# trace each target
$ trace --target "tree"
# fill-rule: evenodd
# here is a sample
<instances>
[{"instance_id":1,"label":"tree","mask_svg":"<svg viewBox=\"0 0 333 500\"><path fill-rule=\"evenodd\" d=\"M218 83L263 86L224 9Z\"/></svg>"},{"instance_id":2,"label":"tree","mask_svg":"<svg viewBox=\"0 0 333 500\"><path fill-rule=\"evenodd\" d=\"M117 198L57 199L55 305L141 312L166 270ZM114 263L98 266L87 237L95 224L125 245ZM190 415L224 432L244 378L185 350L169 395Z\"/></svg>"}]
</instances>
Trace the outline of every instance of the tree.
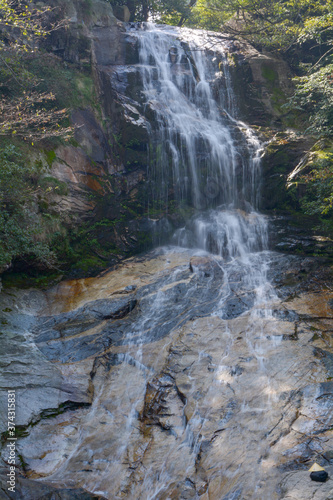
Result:
<instances>
[{"instance_id":1,"label":"tree","mask_svg":"<svg viewBox=\"0 0 333 500\"><path fill-rule=\"evenodd\" d=\"M126 5L131 13L131 20L136 21L143 21L145 22L151 19L158 22L163 22L174 25L183 25L185 21L191 16L191 11L197 0L144 0L140 1L136 0L110 0L111 5Z\"/></svg>"},{"instance_id":2,"label":"tree","mask_svg":"<svg viewBox=\"0 0 333 500\"><path fill-rule=\"evenodd\" d=\"M38 41L52 30L57 29L64 23L49 24L47 14L52 10L48 7L38 8L30 1L12 0L0 0L0 131L0 135L6 135L13 134L36 140L56 136L68 136L71 132L71 127L64 127L60 125L67 111L54 109L53 103L56 97L50 92L38 92L38 78L26 68L24 61L38 54Z\"/></svg>"},{"instance_id":3,"label":"tree","mask_svg":"<svg viewBox=\"0 0 333 500\"><path fill-rule=\"evenodd\" d=\"M54 256L49 247L43 240L43 224L34 207L36 200L36 193L39 188L33 181L38 179L38 173L35 166L27 164L24 158L14 146L10 145L0 149L0 272L4 271L16 257L30 257L47 267L52 267L55 260Z\"/></svg>"},{"instance_id":4,"label":"tree","mask_svg":"<svg viewBox=\"0 0 333 500\"><path fill-rule=\"evenodd\" d=\"M310 34L311 30L317 20L331 15L332 7L332 0L325 1L300 0L199 0L193 10L193 15L189 22L199 27L227 32L236 36L242 36L258 47L263 47L267 49L287 51L301 40L306 34ZM217 22L221 23L218 27Z\"/></svg>"},{"instance_id":5,"label":"tree","mask_svg":"<svg viewBox=\"0 0 333 500\"><path fill-rule=\"evenodd\" d=\"M333 136L333 64L328 64L315 71L302 77L295 78L296 88L294 94L290 99L288 105L288 110L298 110L304 113L307 117L308 126L306 132L319 137L328 136Z\"/></svg>"}]
</instances>

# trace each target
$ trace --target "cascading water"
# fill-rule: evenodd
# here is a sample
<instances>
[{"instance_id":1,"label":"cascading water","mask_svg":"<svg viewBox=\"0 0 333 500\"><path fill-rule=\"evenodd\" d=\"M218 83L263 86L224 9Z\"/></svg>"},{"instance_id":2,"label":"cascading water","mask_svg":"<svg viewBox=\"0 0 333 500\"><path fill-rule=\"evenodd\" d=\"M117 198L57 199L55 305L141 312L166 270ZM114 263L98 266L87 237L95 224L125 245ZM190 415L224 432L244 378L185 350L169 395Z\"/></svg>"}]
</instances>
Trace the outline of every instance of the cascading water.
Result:
<instances>
[{"instance_id":1,"label":"cascading water","mask_svg":"<svg viewBox=\"0 0 333 500\"><path fill-rule=\"evenodd\" d=\"M148 25L143 29L130 31L138 39L140 62L138 68L142 78L147 114L153 117L150 133L149 170L152 208L170 204L172 200L179 206L186 203L196 211L184 227L176 231L169 247L158 250L160 255L173 253L192 257L190 285L185 284L189 273L188 264L166 274L160 289L147 288L140 300L140 315L123 329L123 337L118 343L128 351L118 356L116 362L117 370L107 379L94 378L96 396L92 408L81 425L80 437L69 459L57 471L54 478L75 467L75 454L83 455L85 464L90 461L86 447L91 429L89 423L102 414L104 420L109 419L104 411L106 399L112 403L107 405L112 421L109 438L116 453L97 481L85 477L83 484L87 489L111 498L150 499L199 498L198 494L186 497L172 490L177 481L192 477L217 410L222 386L228 387L230 375L228 366L233 363L234 334L223 321L240 317L247 309L251 312L242 328L245 333L249 358L255 374L247 387L242 387L237 397L241 406L229 433L225 447L228 480L237 484L236 495L227 498L265 498L256 493L261 478L253 479L248 463L240 475L242 460L230 461L231 446L238 446L246 462L260 456L250 448L259 444L255 429L249 430L245 412L263 415L269 407L269 397L265 395L251 408L246 391L268 389L265 367L265 348L267 341L261 333L262 322L270 319L267 303L274 295L266 279L267 261L267 230L265 218L253 210L259 199L261 145L249 128L231 115L235 112L235 102L228 73L227 52L223 44L218 54L206 54L195 32ZM188 399L201 389L194 384L185 398L179 389L172 393L174 382L169 370L155 382L161 357L152 354L147 362L146 345L162 339L165 349L168 345L167 334L181 327L189 318L207 317L207 325L222 320L221 338L223 357L210 368L214 374L207 394L188 412ZM146 392L155 385L163 387L172 405L180 406L180 416L174 418L172 424L159 420L161 428L171 433L153 459L149 459L132 483L122 475L122 464L133 461L133 449L146 449L139 431L142 422L153 420ZM224 72L225 91L215 95L211 83L215 73ZM198 358L199 366L212 359L205 346L200 344ZM230 400L220 420L221 429L229 424L228 410L232 414L234 403ZM241 491L246 480L250 496L237 496L237 491ZM94 461L103 460L102 448L94 451ZM221 487L212 499L220 499L225 488ZM140 371L140 377L129 368L135 365Z\"/></svg>"},{"instance_id":2,"label":"cascading water","mask_svg":"<svg viewBox=\"0 0 333 500\"><path fill-rule=\"evenodd\" d=\"M182 247L202 249L226 259L240 258L248 266L247 273L251 275L254 283L265 278L264 274L259 277L257 271L253 274L249 258L253 252L267 248L267 230L265 218L255 211L260 199L260 157L263 147L250 128L235 118L237 110L229 72L227 44L220 41L219 51L207 53L204 49L206 38L197 32L147 24L138 34L140 66L146 105L153 112L155 125L150 132L151 139L150 152L150 179L152 186L152 205L167 203L171 191L179 207L185 200L198 210L184 227L175 232L171 242ZM222 76L223 84L218 90L213 88L211 83L217 75Z\"/></svg>"},{"instance_id":3,"label":"cascading water","mask_svg":"<svg viewBox=\"0 0 333 500\"><path fill-rule=\"evenodd\" d=\"M210 316L225 319L236 318L246 311L250 312L243 326L250 363L255 365L248 386L241 387L237 396L242 404L225 444L228 480L238 485L228 499L246 498L267 499L267 490L261 497L260 490L262 477L252 473L250 461L257 460L262 454L258 429L271 423L271 416L262 417L271 407L270 393L271 383L266 374L265 353L271 346L263 332L263 324L273 318L267 302L276 298L266 277L269 258L267 247L267 226L265 218L255 211L259 201L261 145L251 129L235 118L236 107L228 72L227 49L222 43L219 53L204 53L200 38L193 32L149 24L132 35L138 38L140 63L139 70L142 78L147 114L153 117L150 131L149 176L152 208L166 206L173 200L177 207L186 203L196 211L183 228L176 230L171 243L176 246L158 250L163 253L180 252L179 246L193 255L192 270L195 276L209 276L204 286L200 286L194 277L185 297L180 287L170 293L170 286L182 277L182 269L171 273L155 296L141 301L141 318L129 330L123 343L135 346L135 360L144 366L143 346L183 323L189 317L185 311L190 300L189 315L207 313L203 305L211 302ZM164 459L159 458L140 473L140 481L127 487L125 497L139 499L188 498L169 494L180 477L192 476L214 413L220 387L228 384L233 356L234 334L226 324L220 333L223 338L224 352L219 364L214 368L216 375L204 399L206 408L203 415L200 400L189 418L186 411L170 428L174 438L163 447ZM129 403L126 439L120 431L122 441L113 468L107 470L117 485L113 491L119 495L121 484L114 473L127 455L134 439L133 435L141 393L138 398L131 396L121 404L122 413ZM210 84L217 72L223 73L224 91L217 93ZM158 360L150 360L151 372L144 372L147 387L154 384L152 372L158 371ZM126 365L117 376L126 378L127 390L131 394L130 386L136 384L129 374ZM244 460L229 461L232 445L239 448ZM257 428L246 419L245 414L260 415ZM253 391L266 392L253 403L247 396L247 390L253 397ZM163 386L173 386L172 378L165 372ZM208 270L202 270L201 259L212 259ZM140 418L149 420L149 410L145 405ZM222 486L211 498L220 499L224 490ZM221 427L228 426L228 412L221 420ZM199 355L199 360L210 358L203 348ZM240 298L241 306L235 306L235 296ZM190 389L193 396L198 389L195 385ZM244 493L244 479L247 483L248 493ZM231 414L233 403L229 401Z\"/></svg>"},{"instance_id":4,"label":"cascading water","mask_svg":"<svg viewBox=\"0 0 333 500\"><path fill-rule=\"evenodd\" d=\"M271 500L281 498L278 488L281 477L276 467L277 456L297 454L297 437L288 441L287 432L297 417L299 405L296 387L312 376L312 349L294 368L299 351L290 340L287 349L281 341L283 332L290 336L295 334L292 313L281 307L267 276L271 263L279 267L280 257L267 250L267 225L265 217L256 212L260 196L260 144L250 128L237 119L237 108L228 71L227 43L220 38L215 52L204 52L202 36L195 31L149 25L141 29L129 26L128 33L139 44L139 61L135 69L141 77L147 116L150 120L149 179L151 189L150 208L170 210L187 206L192 214L183 227L176 230L168 246L126 262L112 273L75 284L62 284L46 298L51 303L73 293L71 305L41 315L35 334L36 343L47 360L63 367L62 376L69 381L74 374L79 381L73 390L75 401L82 401L82 392L92 394L92 402L72 412L52 414L53 420L35 420L29 435L21 438L18 449L39 481L66 486L79 486L108 499L151 500L185 499L220 500ZM224 83L224 91L213 86L216 73ZM325 380L325 374L316 368L318 379ZM87 390L84 373L90 378ZM324 409L320 418L327 418Z\"/></svg>"},{"instance_id":5,"label":"cascading water","mask_svg":"<svg viewBox=\"0 0 333 500\"><path fill-rule=\"evenodd\" d=\"M257 446L262 454L256 433L257 429L250 429L246 422L245 413L264 415L268 411L273 412L271 400L272 382L267 375L265 353L271 348L264 333L264 323L272 319L271 304L276 298L266 275L270 259L267 249L267 226L265 218L255 211L260 199L260 158L262 147L252 130L235 117L237 110L229 73L227 47L221 42L220 51L205 53L202 39L196 32L149 25L138 32L140 67L146 106L154 116L150 137L149 179L151 184L151 207L166 205L173 199L180 207L184 202L194 207L196 211L183 228L176 230L171 243L181 247L194 249L194 254L215 256L215 262L221 271L219 296L211 313L221 318L234 317L228 299L236 293L250 310L245 329L249 358L256 361L255 379L250 381L248 388L242 388L238 396L243 398L242 407L234 429L227 439L245 453L244 464L230 465L229 481L238 476L239 468L243 467L248 490L245 494L242 483L225 499L267 498L269 487L261 495L262 476L254 474L247 462L257 455L249 451L250 446ZM205 440L205 426L209 429L212 410L203 415L198 410L175 431L182 438L166 451L177 461L184 454L181 470L190 475ZM143 484L130 492L136 499L142 495L148 499L167 498L175 480L167 456L163 466L154 476L154 466L144 475ZM233 356L233 333L226 327L224 334L225 350L217 370L216 379L205 398L216 398L217 384L227 384L230 377L228 366ZM161 311L167 309L170 298L162 291L151 305L150 321L160 324ZM252 394L253 390L266 392L254 405L247 400L247 389ZM211 83L218 72L223 75L224 91L214 89ZM271 415L266 420L262 417L258 427L270 425ZM222 498L222 489L211 498ZM232 283L237 275L242 285ZM226 447L226 455L230 454L230 442ZM141 335L140 344L144 329L139 325Z\"/></svg>"},{"instance_id":6,"label":"cascading water","mask_svg":"<svg viewBox=\"0 0 333 500\"><path fill-rule=\"evenodd\" d=\"M219 210L210 213L205 221L200 215L195 232L198 237L198 228L209 225L215 230L218 225L220 232L233 217L232 226L239 225L238 237L244 234L240 211L236 214L235 209L241 209L251 213L259 203L260 183L260 163L261 145L249 127L234 118L230 113L235 113L235 104L227 62L226 48L222 45L219 53L207 56L202 46L203 41L193 33L162 27L148 26L138 34L140 49L140 66L146 105L154 117L150 132L149 180L151 187L151 207L167 205L171 199L178 207L185 203L198 209L220 206ZM224 91L215 92L210 83L218 72L223 75ZM211 251L207 235L209 230L206 226L203 230L203 238L197 238L194 245ZM218 251L213 253L223 254L221 243L229 238L226 232L223 238L220 233L214 246ZM257 233L263 226L262 218L253 214L250 227L255 225ZM258 249L263 248L263 234L257 238L252 238L250 252L258 242ZM222 222L220 210L228 210L228 217ZM181 230L179 243L188 245L188 240L182 241ZM209 222L215 217L214 223Z\"/></svg>"},{"instance_id":7,"label":"cascading water","mask_svg":"<svg viewBox=\"0 0 333 500\"><path fill-rule=\"evenodd\" d=\"M187 201L199 209L222 203L226 206L239 207L249 202L253 205L257 203L259 163L258 159L259 143L248 127L237 121L230 115L234 110L234 104L224 49L214 61L210 61L200 44L201 40L187 42L179 39L180 31L148 26L139 34L140 54L140 68L147 107L153 112L154 118L151 132L150 159L150 181L152 185L152 195L155 202L166 202L172 194L178 202ZM225 85L225 92L214 97L210 82L216 76L216 72L223 74Z\"/></svg>"}]
</instances>

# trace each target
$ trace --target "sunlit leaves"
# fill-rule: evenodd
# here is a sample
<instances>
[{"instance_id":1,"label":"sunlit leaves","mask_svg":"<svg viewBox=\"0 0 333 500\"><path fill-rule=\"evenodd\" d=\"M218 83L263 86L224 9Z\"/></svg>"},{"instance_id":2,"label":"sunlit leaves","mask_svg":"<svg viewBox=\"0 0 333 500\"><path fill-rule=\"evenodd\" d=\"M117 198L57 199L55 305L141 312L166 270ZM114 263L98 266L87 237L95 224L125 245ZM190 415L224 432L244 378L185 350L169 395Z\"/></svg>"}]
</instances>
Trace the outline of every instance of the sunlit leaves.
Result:
<instances>
[{"instance_id":1,"label":"sunlit leaves","mask_svg":"<svg viewBox=\"0 0 333 500\"><path fill-rule=\"evenodd\" d=\"M12 134L28 138L30 137L36 140L48 137L56 137L54 136L69 137L72 135L72 127L60 127L59 123L67 116L67 110L46 109L45 105L55 100L55 96L51 93L44 93L30 92L25 93L21 96L14 99L0 99L0 135L7 135Z\"/></svg>"},{"instance_id":2,"label":"sunlit leaves","mask_svg":"<svg viewBox=\"0 0 333 500\"><path fill-rule=\"evenodd\" d=\"M240 35L258 46L268 49L285 51L295 44L305 41L312 37L324 39L325 34L332 26L332 13L333 9L332 0L325 2L309 0L198 0L193 10L188 23L196 26L219 31L227 31L235 35Z\"/></svg>"},{"instance_id":3,"label":"sunlit leaves","mask_svg":"<svg viewBox=\"0 0 333 500\"><path fill-rule=\"evenodd\" d=\"M328 64L311 74L301 77L295 79L296 87L295 93L290 99L288 105L289 109L297 109L308 114L308 124L307 132L319 136L333 136L333 64Z\"/></svg>"},{"instance_id":4,"label":"sunlit leaves","mask_svg":"<svg viewBox=\"0 0 333 500\"><path fill-rule=\"evenodd\" d=\"M3 46L15 46L16 50L35 50L35 37L43 36L48 32L43 24L46 12L50 11L49 7L38 8L29 0L22 1L18 0L0 0L0 41Z\"/></svg>"},{"instance_id":5,"label":"sunlit leaves","mask_svg":"<svg viewBox=\"0 0 333 500\"><path fill-rule=\"evenodd\" d=\"M45 16L51 9L47 7L39 8L29 0L0 0L0 135L14 135L37 140L54 136L68 137L71 132L71 128L63 126L63 119L67 116L66 111L55 109L53 102L55 97L48 92L38 92L39 77L26 69L25 61L38 53L38 39L56 27L50 23ZM57 27L64 24L60 22Z\"/></svg>"},{"instance_id":6,"label":"sunlit leaves","mask_svg":"<svg viewBox=\"0 0 333 500\"><path fill-rule=\"evenodd\" d=\"M323 152L322 150L314 160L310 172L306 175L302 176L301 182L305 183L307 187L305 196L301 201L302 208L309 215L325 216L332 215L333 209L333 153L330 151Z\"/></svg>"}]
</instances>

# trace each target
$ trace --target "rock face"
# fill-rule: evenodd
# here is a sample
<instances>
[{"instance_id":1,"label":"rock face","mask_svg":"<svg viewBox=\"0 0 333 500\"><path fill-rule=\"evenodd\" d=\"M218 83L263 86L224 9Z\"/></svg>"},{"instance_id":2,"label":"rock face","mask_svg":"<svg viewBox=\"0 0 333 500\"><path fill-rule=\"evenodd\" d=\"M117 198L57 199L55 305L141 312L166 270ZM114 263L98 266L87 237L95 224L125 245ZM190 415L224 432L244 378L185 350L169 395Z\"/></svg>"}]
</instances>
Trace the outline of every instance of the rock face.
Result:
<instances>
[{"instance_id":1,"label":"rock face","mask_svg":"<svg viewBox=\"0 0 333 500\"><path fill-rule=\"evenodd\" d=\"M70 119L76 128L73 144L59 146L52 152L52 160L45 175L56 180L64 189L51 191L47 201L50 211L60 216L69 238L77 226L98 224L89 234L91 240L97 242L93 250L82 243L78 251L100 260L100 266L109 265L120 257L146 249L154 243L153 227L156 241L163 243L177 226L182 225L187 216L175 205L173 212L163 205L150 214L149 209L151 197L156 189L147 182L147 166L149 162L149 130L154 128L155 111L152 105L146 107L142 78L139 69L138 39L132 34L143 27L133 24L131 29L126 31L124 24L114 16L110 3L100 0L88 2L56 0L44 0L46 4L54 8L53 15L67 19L68 27L53 32L43 43L46 50L82 71L90 72L94 82L91 92L91 105L73 108ZM285 62L268 54L261 54L247 43L216 35L215 45L227 44L229 76L222 71L216 74L211 84L217 97L226 88L226 79L232 78L234 97L237 101L238 117L253 125L276 127L280 124L281 111L280 105L291 91L290 72ZM264 167L265 179L263 206L269 210L281 205L281 200L276 200L276 193L285 190L285 175L281 181L281 190L275 190L276 172L283 167L280 161L281 156L272 162L271 154ZM209 184L202 187L210 201L215 197L216 182L210 191ZM128 20L128 11L120 7L116 13L120 20ZM293 160L288 156L288 165L283 172L289 172L290 164L298 161L301 153L295 152ZM189 68L193 62L189 58L183 66L178 64L180 72L190 72ZM168 191L167 199L174 200L175 193L174 187ZM47 164L45 154L41 152L39 160ZM207 49L208 58L214 59L215 54ZM236 131L234 141L239 142ZM246 156L249 152L243 151L241 155ZM89 272L84 268L80 274ZM102 231L98 225L102 221Z\"/></svg>"},{"instance_id":2,"label":"rock face","mask_svg":"<svg viewBox=\"0 0 333 500\"><path fill-rule=\"evenodd\" d=\"M291 95L293 88L292 77L292 73L288 65L284 60L273 54L260 52L248 43L244 41L230 39L228 43L229 54L228 56L232 80L241 119L254 126L272 127L278 129L281 125L281 118L285 111L281 107L286 101L287 97Z\"/></svg>"},{"instance_id":3,"label":"rock face","mask_svg":"<svg viewBox=\"0 0 333 500\"><path fill-rule=\"evenodd\" d=\"M2 293L2 386L1 403L5 403L7 387L16 390L18 438L16 449L20 458L16 498L36 498L45 494L65 498L144 498L154 495L158 498L219 499L223 498L280 499L331 498L332 479L321 484L311 481L308 470L314 461L323 466L332 478L332 434L333 356L331 340L333 294L325 284L331 276L316 260L270 254L269 281L275 285L277 293L268 292L268 302L245 276L242 260L228 261L203 253L163 249L125 262L114 271L105 273L99 277L63 282L46 292L30 290ZM3 419L1 429L3 440L2 459L6 460L6 423ZM263 265L265 252L254 257L259 267ZM15 498L3 490L4 498Z\"/></svg>"},{"instance_id":4,"label":"rock face","mask_svg":"<svg viewBox=\"0 0 333 500\"><path fill-rule=\"evenodd\" d=\"M90 104L79 107L76 103L71 111L71 121L75 129L74 138L71 145L64 144L46 153L42 149L37 159L45 167L45 177L54 179L62 187L48 194L47 203L50 213L59 216L68 235L79 226L98 223L103 220L103 236L98 228L90 238L97 241L97 249L93 256L102 259L104 266L117 257L142 250L145 245L151 245L148 227L152 224L145 215L145 182L147 170L148 139L146 122L140 118L126 95L136 91L129 68L132 46L127 47L126 34L123 23L115 19L110 2L99 0L89 2L54 0L45 0L45 4L53 8L50 17L67 19L68 27L53 31L42 43L45 50L63 60L71 68L79 70L82 77L78 85L89 96ZM86 82L87 77L93 78L92 89ZM92 252L86 247L85 253Z\"/></svg>"}]
</instances>

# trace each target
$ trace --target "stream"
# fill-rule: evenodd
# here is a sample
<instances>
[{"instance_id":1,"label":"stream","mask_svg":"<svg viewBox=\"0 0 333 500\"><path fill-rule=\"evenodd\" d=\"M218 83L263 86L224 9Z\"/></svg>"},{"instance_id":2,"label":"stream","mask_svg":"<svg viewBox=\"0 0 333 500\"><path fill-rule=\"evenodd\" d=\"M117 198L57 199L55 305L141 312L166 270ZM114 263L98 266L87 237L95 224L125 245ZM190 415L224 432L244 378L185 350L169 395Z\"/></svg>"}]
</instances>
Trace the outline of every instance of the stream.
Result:
<instances>
[{"instance_id":1,"label":"stream","mask_svg":"<svg viewBox=\"0 0 333 500\"><path fill-rule=\"evenodd\" d=\"M138 41L140 78L148 117L153 116L150 129L149 170L151 220L155 209L162 203L170 208L186 204L194 208L183 227L178 228L167 242L156 232L156 249L125 261L95 278L65 281L48 290L4 290L1 298L3 353L1 360L3 389L16 388L18 405L17 420L21 432L16 444L22 473L16 497L5 491L4 498L27 498L67 498L94 498L142 500L193 499L210 500L333 499L333 483L312 483L307 471L316 460L333 475L332 401L333 397L332 311L333 291L316 277L320 267L315 259L280 254L269 250L270 219L260 213L260 159L264 148L254 132L239 118L229 70L232 59L226 38L208 51L205 33L149 24L142 27L128 25L128 36ZM218 73L223 83L217 90L212 83Z\"/></svg>"}]
</instances>

